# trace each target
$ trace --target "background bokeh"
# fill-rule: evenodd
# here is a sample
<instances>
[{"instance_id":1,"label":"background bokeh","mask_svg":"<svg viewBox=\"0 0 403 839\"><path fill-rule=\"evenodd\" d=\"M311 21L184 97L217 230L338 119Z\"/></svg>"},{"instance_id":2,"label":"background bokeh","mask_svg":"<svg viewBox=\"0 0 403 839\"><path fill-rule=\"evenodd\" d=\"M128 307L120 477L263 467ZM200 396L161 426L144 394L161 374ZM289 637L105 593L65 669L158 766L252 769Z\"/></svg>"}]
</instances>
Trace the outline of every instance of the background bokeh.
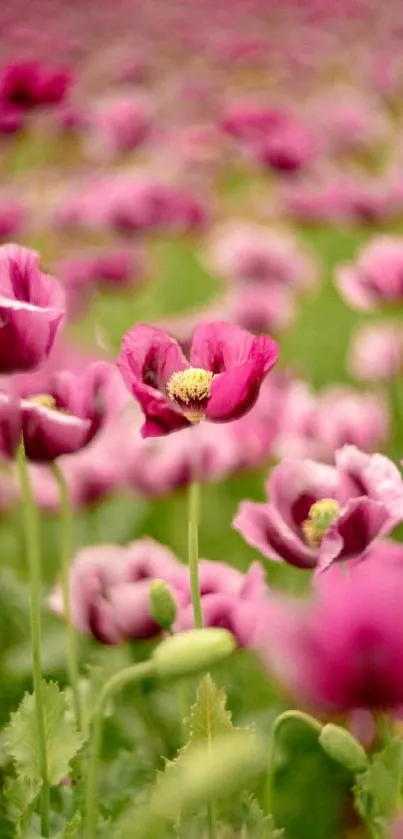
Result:
<instances>
[{"instance_id":1,"label":"background bokeh","mask_svg":"<svg viewBox=\"0 0 403 839\"><path fill-rule=\"evenodd\" d=\"M279 375L307 382L314 393L334 383L368 389L368 385L354 381L347 359L356 326L403 316L403 291L392 312L381 303L373 312L357 312L343 297L336 283L338 267L355 261L359 250L376 235L403 236L402 92L403 88L402 33L398 2L276 3L267 0L179 2L154 0L13 3L1 8L0 143L0 236L40 251L43 268L64 282L71 307L66 339L84 354L115 358L124 332L135 322L160 322L185 341L193 323L216 312L230 318L231 278L221 276L210 250L225 221L257 225L294 240L310 261L312 287L293 293L294 315L282 329L271 316L266 327L280 343ZM358 834L347 789L348 778L320 753L310 734L292 730L283 738L276 791L277 816L289 839L331 839ZM4 723L31 680L28 610L19 505L11 501L9 466L3 463L4 509L0 523L0 725ZM186 487L167 491L163 497L132 491L121 485L108 498L78 507L75 513L75 546L126 542L147 535L171 547L178 557L186 561L187 527ZM119 715L108 723L104 798L110 810L122 808L122 778L129 778L133 789L141 788L157 764L161 739L170 755L178 745L178 712L171 691L153 689L139 710L129 695L121 702ZM201 555L246 570L257 555L231 526L241 499L264 500L264 480L277 455L274 448L255 468L235 470L218 483L205 483L202 496ZM266 727L288 699L246 650L216 677L226 687L235 721ZM63 68L67 90L52 101L26 105L26 93L7 93L7 72L20 65L27 75ZM58 570L58 519L38 490L43 509L42 540L46 584L50 592ZM91 276L81 266L89 256L124 250L132 265L125 283ZM248 127L248 107L281 114L278 136L238 134L229 128L231 109L237 109ZM63 627L44 605L46 674L64 681ZM82 638L82 659L109 668L146 653L146 644L108 649ZM371 388L389 401L391 429L382 449L397 462L403 452L397 385L377 383ZM299 569L262 559L270 585L298 594L308 587L308 577ZM129 444L122 433L115 455L125 461ZM6 839L12 834L5 818L0 833ZM138 435L138 416L131 433Z\"/></svg>"}]
</instances>

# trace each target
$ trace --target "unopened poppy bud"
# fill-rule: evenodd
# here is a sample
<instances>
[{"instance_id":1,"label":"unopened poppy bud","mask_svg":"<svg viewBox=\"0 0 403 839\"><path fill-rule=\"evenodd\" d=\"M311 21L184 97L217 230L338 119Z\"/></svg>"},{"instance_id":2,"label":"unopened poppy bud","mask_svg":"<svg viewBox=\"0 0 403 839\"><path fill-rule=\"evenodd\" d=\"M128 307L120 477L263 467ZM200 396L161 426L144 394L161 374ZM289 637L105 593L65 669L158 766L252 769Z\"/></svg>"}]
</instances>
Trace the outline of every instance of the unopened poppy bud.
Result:
<instances>
[{"instance_id":1,"label":"unopened poppy bud","mask_svg":"<svg viewBox=\"0 0 403 839\"><path fill-rule=\"evenodd\" d=\"M158 625L165 630L169 630L175 621L177 614L177 604L170 588L165 581L157 579L152 584L150 590L150 611L153 618Z\"/></svg>"},{"instance_id":2,"label":"unopened poppy bud","mask_svg":"<svg viewBox=\"0 0 403 839\"><path fill-rule=\"evenodd\" d=\"M319 736L319 741L323 749L332 759L348 769L353 773L364 771L368 765L368 758L366 752L358 741L345 729L337 725L330 723L323 727Z\"/></svg>"},{"instance_id":3,"label":"unopened poppy bud","mask_svg":"<svg viewBox=\"0 0 403 839\"><path fill-rule=\"evenodd\" d=\"M232 634L227 630L220 628L207 628L186 631L168 638L161 643L155 650L152 656L156 674L159 678L179 677L205 670L211 667L229 655L235 649L236 643Z\"/></svg>"}]
</instances>

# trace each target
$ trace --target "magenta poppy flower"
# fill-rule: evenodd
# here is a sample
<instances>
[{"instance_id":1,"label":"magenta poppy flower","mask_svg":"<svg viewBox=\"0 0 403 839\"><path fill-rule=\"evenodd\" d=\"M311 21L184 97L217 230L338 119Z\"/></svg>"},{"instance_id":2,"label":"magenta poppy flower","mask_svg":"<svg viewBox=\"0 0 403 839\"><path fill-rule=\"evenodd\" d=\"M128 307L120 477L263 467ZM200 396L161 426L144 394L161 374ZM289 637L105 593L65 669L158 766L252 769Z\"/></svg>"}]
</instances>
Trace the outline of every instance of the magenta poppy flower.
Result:
<instances>
[{"instance_id":1,"label":"magenta poppy flower","mask_svg":"<svg viewBox=\"0 0 403 839\"><path fill-rule=\"evenodd\" d=\"M91 364L81 376L68 372L57 373L50 377L47 392L20 401L21 428L25 451L29 460L40 463L48 463L63 455L76 453L89 444L103 424L110 409L107 394L113 372L113 366L103 362Z\"/></svg>"},{"instance_id":2,"label":"magenta poppy flower","mask_svg":"<svg viewBox=\"0 0 403 839\"><path fill-rule=\"evenodd\" d=\"M42 64L37 61L23 61L9 65L3 69L0 79L0 100L12 106L27 110L43 105L52 105L61 102L66 94L71 82L70 74L63 69Z\"/></svg>"},{"instance_id":3,"label":"magenta poppy flower","mask_svg":"<svg viewBox=\"0 0 403 839\"><path fill-rule=\"evenodd\" d=\"M306 600L281 597L272 598L265 611L261 612L254 643L261 658L268 667L298 699L309 706L328 713L347 712L356 709L397 709L403 705L403 623L401 619L401 593L403 581L403 546L397 543L380 541L370 548L365 562L357 560L350 563L347 573L335 566L315 579L313 596Z\"/></svg>"},{"instance_id":4,"label":"magenta poppy flower","mask_svg":"<svg viewBox=\"0 0 403 839\"><path fill-rule=\"evenodd\" d=\"M285 460L273 470L267 485L270 500L266 503L242 502L233 525L250 544L272 559L281 559L297 567L325 569L334 562L352 559L363 554L376 538L391 531L396 524L403 520L403 484L400 472L394 464L384 456L366 454L353 446L345 446L335 454L336 463L334 467L308 460Z\"/></svg>"},{"instance_id":5,"label":"magenta poppy flower","mask_svg":"<svg viewBox=\"0 0 403 839\"><path fill-rule=\"evenodd\" d=\"M190 348L190 362L186 359L178 343L162 329L142 324L134 327L125 335L117 364L128 387L139 403L145 416L145 423L141 429L142 437L160 436L179 430L204 419L214 422L226 422L237 419L247 413L257 400L263 380L277 360L278 350L276 343L267 336L256 337L228 323L217 321L203 324L196 328Z\"/></svg>"},{"instance_id":6,"label":"magenta poppy flower","mask_svg":"<svg viewBox=\"0 0 403 839\"><path fill-rule=\"evenodd\" d=\"M15 245L5 245L0 247L0 332L1 340L0 363L0 373L5 374L33 370L46 360L51 350L64 314L64 296L62 288L52 277L41 272L39 268L39 255L34 251Z\"/></svg>"},{"instance_id":7,"label":"magenta poppy flower","mask_svg":"<svg viewBox=\"0 0 403 839\"><path fill-rule=\"evenodd\" d=\"M151 582L156 579L162 579L170 584L175 598L179 604L183 598L180 589L176 589L172 582L173 575L182 567L169 549L149 538L144 538L125 546L113 545L94 546L82 549L73 560L70 573L70 585L73 622L80 631L90 635L103 644L118 644L124 641L148 638L159 634L161 630L151 615L149 602ZM59 614L63 613L60 591L56 589L50 599L50 607ZM183 573L188 571L183 566Z\"/></svg>"}]
</instances>

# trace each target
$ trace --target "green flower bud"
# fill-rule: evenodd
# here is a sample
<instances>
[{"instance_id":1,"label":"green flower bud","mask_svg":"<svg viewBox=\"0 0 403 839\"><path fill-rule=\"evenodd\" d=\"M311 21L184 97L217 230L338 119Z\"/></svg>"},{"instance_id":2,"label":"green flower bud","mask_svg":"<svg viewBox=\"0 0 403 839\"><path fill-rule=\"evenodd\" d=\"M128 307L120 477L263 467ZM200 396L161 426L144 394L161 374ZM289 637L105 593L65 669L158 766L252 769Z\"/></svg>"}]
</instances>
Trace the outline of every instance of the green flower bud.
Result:
<instances>
[{"instance_id":1,"label":"green flower bud","mask_svg":"<svg viewBox=\"0 0 403 839\"><path fill-rule=\"evenodd\" d=\"M156 579L152 584L150 590L150 611L152 616L156 623L164 629L169 630L175 621L177 613L177 604L169 586L165 581Z\"/></svg>"},{"instance_id":2,"label":"green flower bud","mask_svg":"<svg viewBox=\"0 0 403 839\"><path fill-rule=\"evenodd\" d=\"M345 729L340 726L329 723L323 727L319 736L319 741L323 749L332 759L348 769L354 774L365 770L368 765L368 758L366 752L358 741Z\"/></svg>"},{"instance_id":3,"label":"green flower bud","mask_svg":"<svg viewBox=\"0 0 403 839\"><path fill-rule=\"evenodd\" d=\"M186 631L165 639L155 650L152 657L156 675L161 678L179 677L205 670L211 667L229 655L236 647L235 639L229 631L219 628L205 628Z\"/></svg>"}]
</instances>

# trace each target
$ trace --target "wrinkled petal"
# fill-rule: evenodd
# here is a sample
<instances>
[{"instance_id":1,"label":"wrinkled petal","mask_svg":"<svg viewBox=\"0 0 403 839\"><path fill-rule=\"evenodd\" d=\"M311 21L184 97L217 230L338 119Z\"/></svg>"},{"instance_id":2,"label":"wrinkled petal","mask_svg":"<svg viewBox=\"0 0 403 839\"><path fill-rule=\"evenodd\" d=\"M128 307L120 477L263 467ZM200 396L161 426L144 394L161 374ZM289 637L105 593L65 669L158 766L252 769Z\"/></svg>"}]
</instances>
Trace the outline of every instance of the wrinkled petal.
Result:
<instances>
[{"instance_id":1,"label":"wrinkled petal","mask_svg":"<svg viewBox=\"0 0 403 839\"><path fill-rule=\"evenodd\" d=\"M389 517L387 511L383 505L366 497L349 500L346 507L326 533L320 547L318 570L324 570L334 561L350 560L363 554L374 539L385 533L385 527Z\"/></svg>"},{"instance_id":2,"label":"wrinkled petal","mask_svg":"<svg viewBox=\"0 0 403 839\"><path fill-rule=\"evenodd\" d=\"M276 509L287 525L299 534L302 523L307 519L310 509L315 502L324 498L336 498L338 483L338 477L336 468L310 460L286 459L273 469L267 485L267 489L271 504Z\"/></svg>"},{"instance_id":3,"label":"wrinkled petal","mask_svg":"<svg viewBox=\"0 0 403 839\"><path fill-rule=\"evenodd\" d=\"M29 459L36 462L50 462L62 455L72 454L83 448L89 441L91 433L91 422L87 420L55 410L48 409L26 401L22 401L22 426L25 452Z\"/></svg>"},{"instance_id":4,"label":"wrinkled petal","mask_svg":"<svg viewBox=\"0 0 403 839\"><path fill-rule=\"evenodd\" d=\"M64 316L64 311L55 309L36 309L21 304L17 309L0 298L0 340L1 344L0 361L0 374L6 374L33 370L43 363L49 354L52 347L59 327Z\"/></svg>"},{"instance_id":5,"label":"wrinkled petal","mask_svg":"<svg viewBox=\"0 0 403 839\"><path fill-rule=\"evenodd\" d=\"M234 528L239 531L248 543L259 550L262 554L270 559L282 559L298 567L307 568L314 567L316 563L316 555L288 526L273 506L246 501L241 503L238 513L233 522Z\"/></svg>"},{"instance_id":6,"label":"wrinkled petal","mask_svg":"<svg viewBox=\"0 0 403 839\"><path fill-rule=\"evenodd\" d=\"M258 369L250 362L229 371L215 376L211 385L211 394L206 407L205 418L213 422L225 422L239 419L247 413L255 404L259 395L262 379Z\"/></svg>"},{"instance_id":7,"label":"wrinkled petal","mask_svg":"<svg viewBox=\"0 0 403 839\"><path fill-rule=\"evenodd\" d=\"M174 372L184 370L189 366L177 341L171 337L162 329L144 324L140 324L135 326L125 334L117 361L117 365L130 392L134 394L132 386L136 383L141 383L160 390L164 392L167 383Z\"/></svg>"},{"instance_id":8,"label":"wrinkled petal","mask_svg":"<svg viewBox=\"0 0 403 839\"><path fill-rule=\"evenodd\" d=\"M256 365L259 374L262 378L276 363L278 356L278 348L276 343L267 336L256 337L236 326L221 320L202 324L195 329L191 346L190 361L192 366L210 370L216 374L231 370L236 367L250 362Z\"/></svg>"},{"instance_id":9,"label":"wrinkled petal","mask_svg":"<svg viewBox=\"0 0 403 839\"><path fill-rule=\"evenodd\" d=\"M162 436L188 427L192 424L186 419L184 415L174 409L165 397L157 391L149 387L133 381L132 388L132 393L136 398L145 416L145 421L140 430L142 438Z\"/></svg>"},{"instance_id":10,"label":"wrinkled petal","mask_svg":"<svg viewBox=\"0 0 403 839\"><path fill-rule=\"evenodd\" d=\"M344 446L335 456L340 478L339 498L342 504L350 497L366 495L373 499L382 503L387 509L395 524L403 519L403 483L401 473L394 463L384 456L379 454L371 455L362 452L353 446Z\"/></svg>"}]
</instances>

